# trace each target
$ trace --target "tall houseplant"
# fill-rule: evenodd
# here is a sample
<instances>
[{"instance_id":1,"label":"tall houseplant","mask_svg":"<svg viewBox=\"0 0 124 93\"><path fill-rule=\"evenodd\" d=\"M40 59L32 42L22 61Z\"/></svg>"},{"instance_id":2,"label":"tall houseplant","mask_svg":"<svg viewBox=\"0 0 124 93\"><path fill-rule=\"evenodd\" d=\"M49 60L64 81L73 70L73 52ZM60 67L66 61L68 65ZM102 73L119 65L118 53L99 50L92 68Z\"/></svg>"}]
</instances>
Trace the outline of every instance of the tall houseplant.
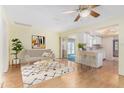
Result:
<instances>
[{"instance_id":1,"label":"tall houseplant","mask_svg":"<svg viewBox=\"0 0 124 93\"><path fill-rule=\"evenodd\" d=\"M23 50L22 42L17 38L13 39L12 40L12 50L15 52L13 54L15 55L15 59L18 59L18 53Z\"/></svg>"}]
</instances>

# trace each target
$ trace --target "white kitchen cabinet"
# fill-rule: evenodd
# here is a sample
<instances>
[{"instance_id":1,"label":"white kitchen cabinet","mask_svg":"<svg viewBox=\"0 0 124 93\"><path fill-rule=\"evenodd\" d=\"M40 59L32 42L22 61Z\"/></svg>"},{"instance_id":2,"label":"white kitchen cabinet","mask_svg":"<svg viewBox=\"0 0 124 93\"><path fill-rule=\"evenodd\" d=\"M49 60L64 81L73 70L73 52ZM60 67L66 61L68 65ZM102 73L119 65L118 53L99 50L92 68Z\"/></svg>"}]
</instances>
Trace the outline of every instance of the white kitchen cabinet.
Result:
<instances>
[{"instance_id":1,"label":"white kitchen cabinet","mask_svg":"<svg viewBox=\"0 0 124 93\"><path fill-rule=\"evenodd\" d=\"M103 52L101 51L79 51L79 63L89 66L97 68L101 67L103 64Z\"/></svg>"}]
</instances>

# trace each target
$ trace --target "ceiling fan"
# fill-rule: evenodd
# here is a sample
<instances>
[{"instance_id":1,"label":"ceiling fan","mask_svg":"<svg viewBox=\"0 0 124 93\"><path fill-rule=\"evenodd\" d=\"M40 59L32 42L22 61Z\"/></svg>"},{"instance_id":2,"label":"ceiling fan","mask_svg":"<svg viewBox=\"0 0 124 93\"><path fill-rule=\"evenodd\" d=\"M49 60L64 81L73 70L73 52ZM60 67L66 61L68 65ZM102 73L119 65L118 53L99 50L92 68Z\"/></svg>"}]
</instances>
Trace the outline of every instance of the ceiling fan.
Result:
<instances>
[{"instance_id":1,"label":"ceiling fan","mask_svg":"<svg viewBox=\"0 0 124 93\"><path fill-rule=\"evenodd\" d=\"M100 5L79 5L79 8L75 10L63 12L63 13L68 14L72 13L77 12L78 14L74 20L74 22L77 22L80 18L81 17L88 17L86 16L90 15L96 18L97 17L101 15L92 9L96 7Z\"/></svg>"}]
</instances>

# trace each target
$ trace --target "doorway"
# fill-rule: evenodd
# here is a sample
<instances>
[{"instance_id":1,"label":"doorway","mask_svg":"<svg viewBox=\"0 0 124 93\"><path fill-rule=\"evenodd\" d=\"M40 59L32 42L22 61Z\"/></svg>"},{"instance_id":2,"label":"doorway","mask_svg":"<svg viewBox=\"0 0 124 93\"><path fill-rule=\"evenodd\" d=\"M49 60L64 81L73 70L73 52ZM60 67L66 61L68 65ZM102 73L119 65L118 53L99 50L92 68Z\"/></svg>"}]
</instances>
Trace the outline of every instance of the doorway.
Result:
<instances>
[{"instance_id":1,"label":"doorway","mask_svg":"<svg viewBox=\"0 0 124 93\"><path fill-rule=\"evenodd\" d=\"M76 62L75 61L76 54L75 51L75 39L69 38L67 44L67 56L68 60Z\"/></svg>"}]
</instances>

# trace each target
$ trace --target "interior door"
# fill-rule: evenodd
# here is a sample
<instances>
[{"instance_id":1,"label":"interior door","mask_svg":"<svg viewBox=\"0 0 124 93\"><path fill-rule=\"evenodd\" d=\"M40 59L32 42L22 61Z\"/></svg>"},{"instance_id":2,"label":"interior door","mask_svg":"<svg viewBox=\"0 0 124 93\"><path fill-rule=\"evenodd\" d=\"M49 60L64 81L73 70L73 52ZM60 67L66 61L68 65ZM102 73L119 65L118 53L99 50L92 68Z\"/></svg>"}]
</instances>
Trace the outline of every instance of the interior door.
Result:
<instances>
[{"instance_id":1,"label":"interior door","mask_svg":"<svg viewBox=\"0 0 124 93\"><path fill-rule=\"evenodd\" d=\"M61 53L62 51L61 56L63 58L67 58L67 39L66 38L62 38L61 47Z\"/></svg>"},{"instance_id":2,"label":"interior door","mask_svg":"<svg viewBox=\"0 0 124 93\"><path fill-rule=\"evenodd\" d=\"M119 49L119 41L117 40L113 40L113 57L118 57Z\"/></svg>"}]
</instances>

